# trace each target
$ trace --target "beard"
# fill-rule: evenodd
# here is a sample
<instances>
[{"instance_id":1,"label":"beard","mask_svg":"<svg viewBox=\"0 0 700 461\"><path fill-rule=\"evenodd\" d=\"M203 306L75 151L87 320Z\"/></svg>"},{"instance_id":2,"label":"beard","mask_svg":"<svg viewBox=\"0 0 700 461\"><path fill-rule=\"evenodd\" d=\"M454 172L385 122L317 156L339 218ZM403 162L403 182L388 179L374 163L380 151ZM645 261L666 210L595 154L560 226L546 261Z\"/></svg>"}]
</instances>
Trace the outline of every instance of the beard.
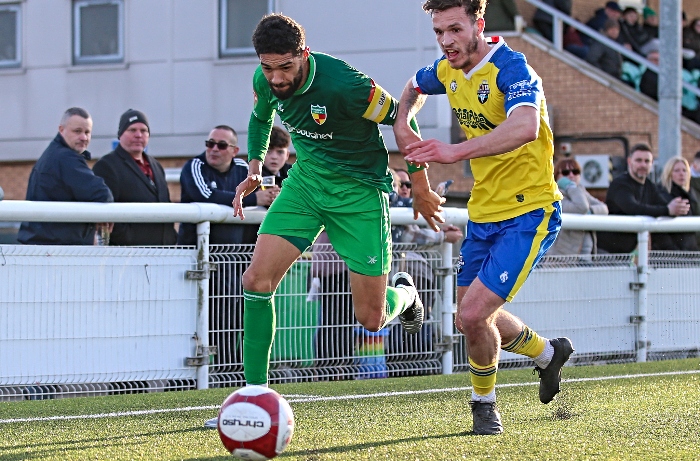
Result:
<instances>
[{"instance_id":1,"label":"beard","mask_svg":"<svg viewBox=\"0 0 700 461\"><path fill-rule=\"evenodd\" d=\"M302 80L303 76L303 66L300 66L299 70L297 74L294 78L289 86L284 90L279 89L273 86L268 82L270 86L271 91L275 97L281 100L285 100L290 98L301 85Z\"/></svg>"},{"instance_id":2,"label":"beard","mask_svg":"<svg viewBox=\"0 0 700 461\"><path fill-rule=\"evenodd\" d=\"M471 66L476 65L472 61L478 50L479 42L478 35L476 31L475 31L471 39L465 44L464 53L464 60L462 64L450 65L456 69L464 69Z\"/></svg>"}]
</instances>

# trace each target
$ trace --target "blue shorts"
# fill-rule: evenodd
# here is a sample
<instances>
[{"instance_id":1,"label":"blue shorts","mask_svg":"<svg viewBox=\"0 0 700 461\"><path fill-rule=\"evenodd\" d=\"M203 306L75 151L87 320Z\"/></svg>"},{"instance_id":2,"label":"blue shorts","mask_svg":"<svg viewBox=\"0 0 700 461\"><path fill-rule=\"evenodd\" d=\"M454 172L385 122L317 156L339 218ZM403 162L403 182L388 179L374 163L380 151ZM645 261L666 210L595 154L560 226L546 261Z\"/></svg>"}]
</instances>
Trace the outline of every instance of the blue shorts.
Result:
<instances>
[{"instance_id":1,"label":"blue shorts","mask_svg":"<svg viewBox=\"0 0 700 461\"><path fill-rule=\"evenodd\" d=\"M523 215L504 221L492 223L476 223L469 221L467 227L467 235L461 247L457 273L457 286L470 286L476 277L489 289L507 301L511 301L525 281L533 268L554 242L561 227L561 206L559 201L550 206L532 211Z\"/></svg>"}]
</instances>

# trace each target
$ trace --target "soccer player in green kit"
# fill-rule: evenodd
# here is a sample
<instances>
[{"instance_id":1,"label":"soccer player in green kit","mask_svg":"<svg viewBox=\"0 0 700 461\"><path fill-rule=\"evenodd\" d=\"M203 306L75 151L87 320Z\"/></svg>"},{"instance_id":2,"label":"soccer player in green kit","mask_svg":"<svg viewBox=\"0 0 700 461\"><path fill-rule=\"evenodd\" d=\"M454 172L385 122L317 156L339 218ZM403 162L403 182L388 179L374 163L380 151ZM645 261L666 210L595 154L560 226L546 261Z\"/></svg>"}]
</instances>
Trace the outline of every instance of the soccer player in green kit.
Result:
<instances>
[{"instance_id":1,"label":"soccer player in green kit","mask_svg":"<svg viewBox=\"0 0 700 461\"><path fill-rule=\"evenodd\" d=\"M392 186L392 177L388 169L388 154L378 124L393 125L398 111L398 102L370 78L337 58L306 48L304 28L282 13L263 17L253 33L253 45L261 62L253 77L255 99L248 130L249 176L238 186L233 204L234 215L243 218L242 199L261 184L260 174L276 112L291 135L298 156L279 195L273 203L261 225L251 264L243 275L244 311L244 372L247 385L267 385L270 351L275 331L274 292L287 271L324 228L335 250L348 265L356 319L369 331L378 331L397 316L408 333L417 333L423 324L424 310L410 275L400 272L393 277L392 286L387 286L391 260L391 241L388 199ZM409 164L414 194L414 216L421 214L435 231L444 220L439 214L444 199L431 191L426 170ZM206 422L206 427L217 427L215 418Z\"/></svg>"}]
</instances>

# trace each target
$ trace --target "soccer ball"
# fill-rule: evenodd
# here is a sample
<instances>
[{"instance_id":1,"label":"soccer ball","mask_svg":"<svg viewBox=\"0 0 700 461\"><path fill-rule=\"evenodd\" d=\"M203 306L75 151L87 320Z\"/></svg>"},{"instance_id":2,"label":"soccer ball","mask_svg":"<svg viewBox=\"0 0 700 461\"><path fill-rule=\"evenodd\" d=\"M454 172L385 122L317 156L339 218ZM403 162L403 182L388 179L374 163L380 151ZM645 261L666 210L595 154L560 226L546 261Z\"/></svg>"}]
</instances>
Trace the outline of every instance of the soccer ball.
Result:
<instances>
[{"instance_id":1,"label":"soccer ball","mask_svg":"<svg viewBox=\"0 0 700 461\"><path fill-rule=\"evenodd\" d=\"M225 448L235 457L239 459L259 461L272 459L284 451L290 443L294 429L294 418L292 410L287 401L275 391L263 386L246 386L234 392L226 398L221 407L218 418L218 432Z\"/></svg>"}]
</instances>

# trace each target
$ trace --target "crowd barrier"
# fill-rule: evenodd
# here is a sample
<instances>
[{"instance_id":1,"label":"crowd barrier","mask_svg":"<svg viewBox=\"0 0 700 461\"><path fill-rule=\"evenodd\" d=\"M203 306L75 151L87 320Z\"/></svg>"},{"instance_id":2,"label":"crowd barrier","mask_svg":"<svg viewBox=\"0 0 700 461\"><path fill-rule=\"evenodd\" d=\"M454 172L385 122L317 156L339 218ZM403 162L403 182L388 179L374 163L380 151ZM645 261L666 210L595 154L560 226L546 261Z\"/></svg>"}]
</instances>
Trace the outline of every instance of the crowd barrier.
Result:
<instances>
[{"instance_id":1,"label":"crowd barrier","mask_svg":"<svg viewBox=\"0 0 700 461\"><path fill-rule=\"evenodd\" d=\"M243 385L241 348L242 334L242 295L239 281L252 256L253 246L208 245L209 222L233 222L228 207L200 204L77 204L2 201L0 205L0 221L198 222L198 247L151 248L0 245L0 400L53 398ZM454 330L454 258L451 244L428 248L396 243L392 270L406 270L413 274L429 314L422 332L408 337L395 321L379 334L368 333L354 321L346 272L335 267L329 245L303 254L283 280L275 296L278 329L272 352L270 382L358 379L467 371L467 361L463 338ZM644 250L637 255L573 256L545 257L513 302L506 307L546 337L569 336L577 347L572 364L646 360L698 356L700 340L700 253L652 253ZM660 219L564 215L564 228L602 230L619 229L638 233L639 240L646 243L650 232L699 230L700 218ZM504 352L499 366L531 366L530 361ZM463 226L467 220L466 210L445 209L447 221ZM412 223L412 211L392 208L392 224ZM246 214L250 223L258 222L264 214L252 211Z\"/></svg>"}]
</instances>

